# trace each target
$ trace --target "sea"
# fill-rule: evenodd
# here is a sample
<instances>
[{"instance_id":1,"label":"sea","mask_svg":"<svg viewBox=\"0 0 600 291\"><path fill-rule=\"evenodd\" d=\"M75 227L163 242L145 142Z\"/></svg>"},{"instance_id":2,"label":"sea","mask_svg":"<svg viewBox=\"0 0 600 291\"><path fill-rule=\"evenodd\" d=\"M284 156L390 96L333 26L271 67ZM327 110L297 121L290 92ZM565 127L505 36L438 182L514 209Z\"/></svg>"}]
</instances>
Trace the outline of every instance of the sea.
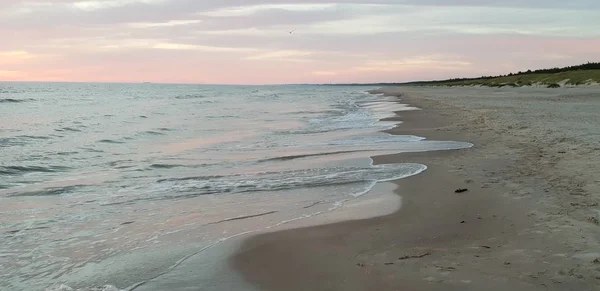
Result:
<instances>
[{"instance_id":1,"label":"sea","mask_svg":"<svg viewBox=\"0 0 600 291\"><path fill-rule=\"evenodd\" d=\"M383 154L458 149L472 147L469 143L427 140L419 136L393 135L382 132L400 123L381 120L406 110L419 110L394 97L368 94L370 87L293 85L279 86L221 86L181 84L34 83L0 83L0 290L154 290L195 290L228 290L226 276L210 281L216 267L225 260L218 246L232 240L240 240L253 234L281 229L300 220L317 220L321 216L341 210L351 201L369 196L372 188L380 182L396 180L426 171L426 165L410 163L375 165L370 157ZM207 279L205 288L186 286L182 279L187 276ZM203 263L194 267L187 264L195 259ZM177 271L183 276L169 276Z\"/></svg>"}]
</instances>

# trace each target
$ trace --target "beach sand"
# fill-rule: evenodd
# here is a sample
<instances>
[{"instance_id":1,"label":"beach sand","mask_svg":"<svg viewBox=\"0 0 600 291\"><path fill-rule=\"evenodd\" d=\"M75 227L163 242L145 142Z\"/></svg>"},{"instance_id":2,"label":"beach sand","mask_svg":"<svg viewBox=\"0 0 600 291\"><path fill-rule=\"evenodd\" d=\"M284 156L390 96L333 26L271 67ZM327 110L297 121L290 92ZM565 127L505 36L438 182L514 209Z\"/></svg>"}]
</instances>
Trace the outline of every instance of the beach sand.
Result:
<instances>
[{"instance_id":1,"label":"beach sand","mask_svg":"<svg viewBox=\"0 0 600 291\"><path fill-rule=\"evenodd\" d=\"M262 289L272 291L313 290L600 290L600 239L600 228L597 224L600 213L600 94L597 89L562 89L558 90L527 88L500 89L478 88L385 88L375 92L400 97L401 102L423 108L418 111L398 112L397 120L404 121L389 133L417 135L436 140L468 141L476 144L472 149L391 155L374 157L375 163L413 162L426 164L429 168L423 174L396 181L396 193L402 196L402 208L395 213L375 218L262 234L247 239L229 263L240 272L246 281ZM469 189L462 193L454 193L457 188Z\"/></svg>"}]
</instances>

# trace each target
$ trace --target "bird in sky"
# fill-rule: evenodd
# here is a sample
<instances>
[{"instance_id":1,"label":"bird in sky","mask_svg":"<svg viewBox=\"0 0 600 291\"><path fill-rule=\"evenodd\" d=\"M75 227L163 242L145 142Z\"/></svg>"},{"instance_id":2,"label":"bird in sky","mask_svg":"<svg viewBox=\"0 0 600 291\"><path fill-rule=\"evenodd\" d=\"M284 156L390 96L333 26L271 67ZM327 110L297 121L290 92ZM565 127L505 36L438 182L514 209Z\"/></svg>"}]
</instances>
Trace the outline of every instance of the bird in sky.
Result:
<instances>
[{"instance_id":1,"label":"bird in sky","mask_svg":"<svg viewBox=\"0 0 600 291\"><path fill-rule=\"evenodd\" d=\"M289 31L289 34L293 34L294 31L295 33L296 29Z\"/></svg>"}]
</instances>

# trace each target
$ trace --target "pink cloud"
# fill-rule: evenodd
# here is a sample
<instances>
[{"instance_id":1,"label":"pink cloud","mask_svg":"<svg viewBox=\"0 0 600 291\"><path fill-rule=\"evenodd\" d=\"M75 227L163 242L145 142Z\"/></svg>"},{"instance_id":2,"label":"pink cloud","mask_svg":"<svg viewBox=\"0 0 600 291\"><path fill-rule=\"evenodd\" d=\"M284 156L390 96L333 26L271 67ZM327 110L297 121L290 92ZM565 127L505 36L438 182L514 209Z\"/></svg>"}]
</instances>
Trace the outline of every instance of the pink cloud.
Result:
<instances>
[{"instance_id":1,"label":"pink cloud","mask_svg":"<svg viewBox=\"0 0 600 291\"><path fill-rule=\"evenodd\" d=\"M497 74L526 69L570 65L597 60L600 49L600 32L589 28L597 23L598 6L582 0L564 4L556 0L542 10L542 1L523 4L518 1L504 3L501 8L489 8L493 1L376 1L388 6L374 6L372 1L337 1L344 4L319 4L315 1L255 1L252 7L247 7L246 1L173 1L163 0L90 2L74 5L75 1L49 1L6 1L0 4L0 33L7 40L0 44L0 79L14 81L172 82L227 84L364 82L388 82ZM427 11L435 11L436 17L428 16ZM293 36L287 32L297 28Z\"/></svg>"}]
</instances>

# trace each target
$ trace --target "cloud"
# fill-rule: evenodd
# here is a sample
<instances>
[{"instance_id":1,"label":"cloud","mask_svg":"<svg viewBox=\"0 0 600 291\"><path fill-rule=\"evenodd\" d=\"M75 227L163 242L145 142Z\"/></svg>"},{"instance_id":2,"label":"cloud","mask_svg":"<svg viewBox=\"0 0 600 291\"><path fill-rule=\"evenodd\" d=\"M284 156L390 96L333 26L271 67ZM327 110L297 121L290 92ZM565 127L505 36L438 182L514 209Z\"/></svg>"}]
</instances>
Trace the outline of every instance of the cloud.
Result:
<instances>
[{"instance_id":1,"label":"cloud","mask_svg":"<svg viewBox=\"0 0 600 291\"><path fill-rule=\"evenodd\" d=\"M228 55L228 58L239 59L243 58L251 54L256 54L265 51L264 49L236 46L225 46L205 45L194 43L178 42L159 39L126 39L111 37L95 37L93 38L63 39L57 39L51 42L41 45L36 46L36 48L45 51L53 51L57 55L61 55L65 58L73 58L76 56L93 56L98 59L111 55L118 54L123 54L131 52L136 53L139 55L143 52L150 51L164 52L166 54L175 54L180 52L203 53L206 57L220 55ZM124 61L136 61L137 57L133 59ZM63 53L69 51L69 57Z\"/></svg>"},{"instance_id":2,"label":"cloud","mask_svg":"<svg viewBox=\"0 0 600 291\"><path fill-rule=\"evenodd\" d=\"M561 36L600 37L600 31L594 28L600 25L600 18L597 17L599 11L581 11L554 9L538 9L533 15L529 9L521 8L456 7L430 7L403 5L393 6L369 6L372 12L360 14L353 18L349 19L328 21L314 24L304 29L304 33L321 34L344 34L359 35L404 32L435 34L453 33L470 34L511 34Z\"/></svg>"},{"instance_id":3,"label":"cloud","mask_svg":"<svg viewBox=\"0 0 600 291\"><path fill-rule=\"evenodd\" d=\"M181 26L185 26L195 24L202 22L201 20L170 20L172 21L160 22L148 22L130 23L126 25L133 28L147 28L166 27Z\"/></svg>"},{"instance_id":4,"label":"cloud","mask_svg":"<svg viewBox=\"0 0 600 291\"><path fill-rule=\"evenodd\" d=\"M267 60L267 59L271 60L275 59L280 60L286 60L313 55L315 53L308 51L286 50L280 50L276 51L272 51L246 57L245 60Z\"/></svg>"},{"instance_id":5,"label":"cloud","mask_svg":"<svg viewBox=\"0 0 600 291\"><path fill-rule=\"evenodd\" d=\"M196 32L197 35L205 35L238 36L270 36L274 35L275 31L271 30L262 29L254 28L245 28L241 29L232 29L210 30L201 30ZM279 30L278 32L283 35L287 35L287 31Z\"/></svg>"},{"instance_id":6,"label":"cloud","mask_svg":"<svg viewBox=\"0 0 600 291\"><path fill-rule=\"evenodd\" d=\"M330 71L316 71L312 72L313 75L322 76L335 76L340 74L338 72Z\"/></svg>"},{"instance_id":7,"label":"cloud","mask_svg":"<svg viewBox=\"0 0 600 291\"><path fill-rule=\"evenodd\" d=\"M422 56L418 56L397 60L382 60L368 61L360 66L353 68L353 70L367 72L372 71L387 72L404 71L409 70L415 67L422 68L450 70L462 70L472 65L471 62L460 60L453 56L437 55L426 55Z\"/></svg>"},{"instance_id":8,"label":"cloud","mask_svg":"<svg viewBox=\"0 0 600 291\"><path fill-rule=\"evenodd\" d=\"M0 78L9 80L11 79L15 79L20 78L26 75L24 72L12 70L0 70Z\"/></svg>"},{"instance_id":9,"label":"cloud","mask_svg":"<svg viewBox=\"0 0 600 291\"><path fill-rule=\"evenodd\" d=\"M122 7L134 4L162 4L167 2L167 0L99 0L95 1L80 1L69 4L73 7L85 11L94 11L113 8Z\"/></svg>"},{"instance_id":10,"label":"cloud","mask_svg":"<svg viewBox=\"0 0 600 291\"><path fill-rule=\"evenodd\" d=\"M0 51L0 65L6 65L21 64L35 60L37 60L43 56L34 54L27 51L19 50L15 50L13 51Z\"/></svg>"},{"instance_id":11,"label":"cloud","mask_svg":"<svg viewBox=\"0 0 600 291\"><path fill-rule=\"evenodd\" d=\"M357 79L403 78L413 72L440 74L466 71L476 75L486 70L504 71L529 66L551 66L597 60L600 19L600 1L592 0L509 0L503 1L481 0L344 0L325 1L307 0L225 0L219 1L169 0L0 0L0 35L4 36L0 49L0 64L27 64L26 67L2 67L6 71L15 70L28 72L30 76L52 76L56 78L80 78L78 68L110 66L107 70L85 71L90 77L108 80L113 77L131 80L140 69L155 64L159 67L172 66L170 77L165 70L155 75L157 79L178 80L177 74L186 68L211 81L230 78L231 83L241 82L229 76L244 76L252 80L290 80L294 77L311 78L303 81L352 77ZM101 75L120 70L121 75ZM144 78L152 79L153 75L148 71ZM205 65L209 59L213 65L210 69ZM124 78L128 68L132 77ZM291 36L288 31L298 29ZM33 72L53 72L45 74Z\"/></svg>"},{"instance_id":12,"label":"cloud","mask_svg":"<svg viewBox=\"0 0 600 291\"><path fill-rule=\"evenodd\" d=\"M166 50L188 50L192 51L215 52L254 52L258 50L253 48L233 47L223 47L209 46L190 44L173 43L163 42L157 42L159 43L149 44L146 48Z\"/></svg>"},{"instance_id":13,"label":"cloud","mask_svg":"<svg viewBox=\"0 0 600 291\"><path fill-rule=\"evenodd\" d=\"M21 59L30 59L35 57L35 56L26 51L0 51L0 58L4 58Z\"/></svg>"},{"instance_id":14,"label":"cloud","mask_svg":"<svg viewBox=\"0 0 600 291\"><path fill-rule=\"evenodd\" d=\"M290 4L268 4L252 5L227 7L199 13L197 15L215 17L223 17L246 16L269 10L278 10L302 12L308 12L324 10L332 10L338 6L334 3L292 3Z\"/></svg>"}]
</instances>

